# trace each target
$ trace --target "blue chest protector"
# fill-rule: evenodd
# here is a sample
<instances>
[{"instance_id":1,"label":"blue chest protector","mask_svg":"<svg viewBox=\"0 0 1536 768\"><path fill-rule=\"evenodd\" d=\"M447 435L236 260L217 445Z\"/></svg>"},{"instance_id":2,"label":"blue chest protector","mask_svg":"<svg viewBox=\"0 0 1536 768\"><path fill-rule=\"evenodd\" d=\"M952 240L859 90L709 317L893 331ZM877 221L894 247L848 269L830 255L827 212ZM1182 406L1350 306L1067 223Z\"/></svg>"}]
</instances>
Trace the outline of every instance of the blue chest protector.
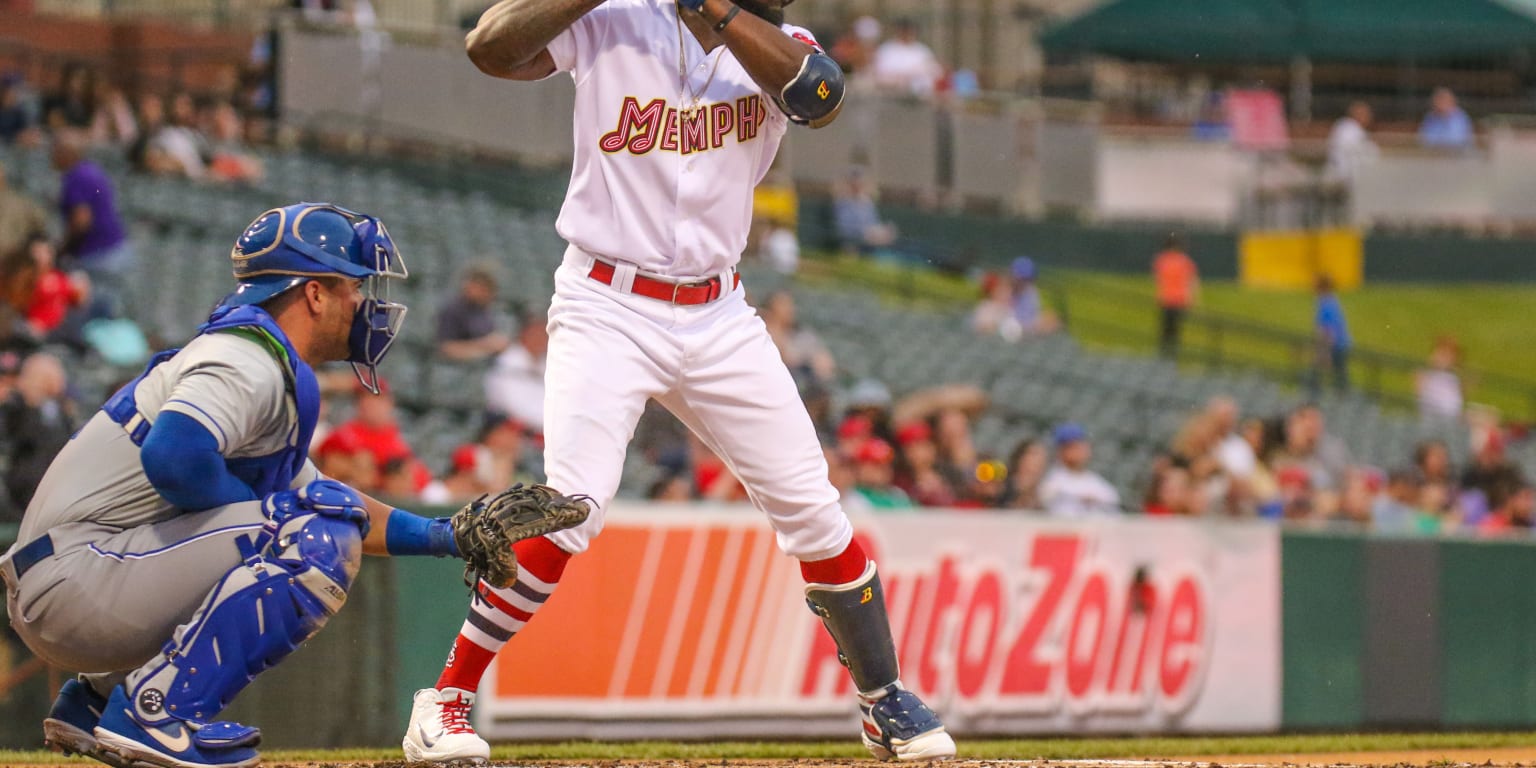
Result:
<instances>
[{"instance_id":1,"label":"blue chest protector","mask_svg":"<svg viewBox=\"0 0 1536 768\"><path fill-rule=\"evenodd\" d=\"M265 456L225 459L229 472L248 485L260 498L287 489L304 465L318 418L320 399L319 387L314 372L300 357L270 315L257 306L220 307L198 330L198 336L220 332L241 333L264 344L278 361L283 371L288 393L294 400L298 422L296 438L280 451ZM172 358L180 349L171 349L156 354L149 362L145 371L113 395L103 406L102 410L129 433L135 445L141 445L152 424L141 416L133 394L141 380L158 365Z\"/></svg>"}]
</instances>

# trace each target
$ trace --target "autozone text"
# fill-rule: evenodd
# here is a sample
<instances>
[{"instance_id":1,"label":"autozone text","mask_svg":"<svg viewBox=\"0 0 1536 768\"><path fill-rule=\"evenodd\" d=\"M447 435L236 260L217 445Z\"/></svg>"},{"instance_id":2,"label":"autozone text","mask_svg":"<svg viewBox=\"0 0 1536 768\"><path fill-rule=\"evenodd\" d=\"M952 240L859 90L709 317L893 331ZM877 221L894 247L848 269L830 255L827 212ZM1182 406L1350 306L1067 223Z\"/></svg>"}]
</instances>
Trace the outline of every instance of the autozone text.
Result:
<instances>
[{"instance_id":1,"label":"autozone text","mask_svg":"<svg viewBox=\"0 0 1536 768\"><path fill-rule=\"evenodd\" d=\"M881 569L904 681L910 687L960 706L985 703L990 711L1049 714L1065 709L1072 714L1157 712L1174 716L1185 711L1198 695L1211 650L1210 592L1193 564L1161 558L1146 564L1095 560L1091 536L1062 534L1024 538L1018 562L982 562L956 554L941 555L931 568L919 572ZM814 637L801 682L801 695L846 694L851 687L829 636L819 630ZM864 539L865 548L879 559L873 543Z\"/></svg>"}]
</instances>

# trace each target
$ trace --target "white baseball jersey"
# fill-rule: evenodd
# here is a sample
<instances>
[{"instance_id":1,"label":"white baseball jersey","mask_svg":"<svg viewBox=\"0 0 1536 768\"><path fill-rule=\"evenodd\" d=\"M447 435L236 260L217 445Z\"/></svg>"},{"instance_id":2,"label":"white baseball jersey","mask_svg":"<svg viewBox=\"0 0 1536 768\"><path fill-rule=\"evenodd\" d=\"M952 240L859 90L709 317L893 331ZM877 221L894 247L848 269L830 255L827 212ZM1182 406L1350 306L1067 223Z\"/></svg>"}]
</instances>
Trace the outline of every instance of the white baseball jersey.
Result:
<instances>
[{"instance_id":1,"label":"white baseball jersey","mask_svg":"<svg viewBox=\"0 0 1536 768\"><path fill-rule=\"evenodd\" d=\"M718 275L736 264L745 247L752 214L752 190L770 168L789 121L723 44L706 53L678 16L675 0L609 0L577 21L547 46L559 71L569 72L575 81L573 174L556 229L570 244L598 257L635 264L641 271L683 279ZM784 31L815 47L816 43L807 30L785 24Z\"/></svg>"},{"instance_id":2,"label":"white baseball jersey","mask_svg":"<svg viewBox=\"0 0 1536 768\"><path fill-rule=\"evenodd\" d=\"M139 382L134 394L139 413L152 423L162 411L173 411L194 419L216 437L221 452L230 459L274 454L296 439L297 418L285 389L284 374L270 352L255 342L229 333L214 333L193 338L177 355L157 366ZM121 426L99 411L63 449L46 473L26 513L18 540L24 543L61 524L89 521L120 528L129 528L169 519L179 514L150 484L141 465L140 451ZM308 461L292 484L296 489L319 476Z\"/></svg>"},{"instance_id":3,"label":"white baseball jersey","mask_svg":"<svg viewBox=\"0 0 1536 768\"><path fill-rule=\"evenodd\" d=\"M1090 470L1073 470L1059 464L1052 467L1041 480L1040 495L1042 505L1049 514L1059 517L1080 518L1121 513L1119 491L1100 475Z\"/></svg>"}]
</instances>

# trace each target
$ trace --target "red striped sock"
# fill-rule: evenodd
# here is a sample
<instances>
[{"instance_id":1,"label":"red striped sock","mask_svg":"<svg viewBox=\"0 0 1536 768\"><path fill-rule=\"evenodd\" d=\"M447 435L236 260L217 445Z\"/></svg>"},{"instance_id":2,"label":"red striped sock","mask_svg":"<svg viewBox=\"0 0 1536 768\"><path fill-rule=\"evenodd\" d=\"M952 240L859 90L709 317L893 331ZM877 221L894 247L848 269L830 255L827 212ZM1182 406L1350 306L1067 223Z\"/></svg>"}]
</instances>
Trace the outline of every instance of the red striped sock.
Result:
<instances>
[{"instance_id":1,"label":"red striped sock","mask_svg":"<svg viewBox=\"0 0 1536 768\"><path fill-rule=\"evenodd\" d=\"M847 584L858 580L864 573L870 561L858 541L854 538L842 553L831 558L813 561L800 561L800 567L803 578L807 583L834 585Z\"/></svg>"},{"instance_id":2,"label":"red striped sock","mask_svg":"<svg viewBox=\"0 0 1536 768\"><path fill-rule=\"evenodd\" d=\"M513 544L519 563L518 581L507 589L496 589L481 581L476 588L477 596L471 601L469 612L436 685L436 689L454 688L471 692L477 691L480 680L500 649L526 624L554 590L571 555L542 536Z\"/></svg>"}]
</instances>

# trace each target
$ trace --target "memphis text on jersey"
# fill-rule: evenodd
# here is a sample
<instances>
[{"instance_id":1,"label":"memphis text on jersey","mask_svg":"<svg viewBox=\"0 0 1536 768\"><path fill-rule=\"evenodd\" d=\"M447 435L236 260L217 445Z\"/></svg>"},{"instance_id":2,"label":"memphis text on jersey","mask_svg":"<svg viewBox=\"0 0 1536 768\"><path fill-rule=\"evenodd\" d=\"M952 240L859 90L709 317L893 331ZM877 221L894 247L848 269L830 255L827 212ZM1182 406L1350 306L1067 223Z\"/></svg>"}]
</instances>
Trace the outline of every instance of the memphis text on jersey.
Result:
<instances>
[{"instance_id":1,"label":"memphis text on jersey","mask_svg":"<svg viewBox=\"0 0 1536 768\"><path fill-rule=\"evenodd\" d=\"M766 106L761 95L753 95L730 102L719 102L701 105L695 109L682 110L669 106L665 99L657 98L642 106L636 97L626 97L621 108L616 128L599 139L600 148L607 153L626 151L635 155L647 154L654 149L689 154L721 148L731 136L739 144L755 139L767 118Z\"/></svg>"}]
</instances>

